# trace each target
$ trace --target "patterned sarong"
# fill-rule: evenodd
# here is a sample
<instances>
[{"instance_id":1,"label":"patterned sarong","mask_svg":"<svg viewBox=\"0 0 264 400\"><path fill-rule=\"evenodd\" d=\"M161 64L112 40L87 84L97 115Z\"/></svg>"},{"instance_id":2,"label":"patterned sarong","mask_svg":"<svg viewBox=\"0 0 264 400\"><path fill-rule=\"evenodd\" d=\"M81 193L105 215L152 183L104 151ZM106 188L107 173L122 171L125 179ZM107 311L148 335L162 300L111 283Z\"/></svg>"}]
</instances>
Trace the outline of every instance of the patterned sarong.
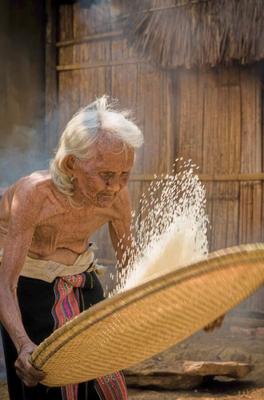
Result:
<instances>
[{"instance_id":1,"label":"patterned sarong","mask_svg":"<svg viewBox=\"0 0 264 400\"><path fill-rule=\"evenodd\" d=\"M88 277L92 289L93 285L93 279L91 274L82 273L77 275L57 278L54 286L55 302L51 312L54 319L54 330L65 324L68 321L80 313L80 300L79 291L75 288L83 288ZM95 382L95 388L101 400L127 400L127 391L125 381L122 373L118 372L110 375L98 378ZM62 388L62 396L63 400L78 400L78 384L68 385Z\"/></svg>"},{"instance_id":2,"label":"patterned sarong","mask_svg":"<svg viewBox=\"0 0 264 400\"><path fill-rule=\"evenodd\" d=\"M37 279L25 277L20 277L17 290L21 313L25 328L29 336L34 343L39 344L56 329L82 311L97 303L103 299L103 291L96 273L94 272L85 272L77 275L57 278L51 283ZM127 400L127 392L123 374L119 372L98 379L94 381L85 382L78 385L69 385L63 388L54 387L50 388L40 384L34 387L28 387L24 386L16 374L14 364L17 357L16 350L11 340L3 328L2 333L6 363L8 386L10 400Z\"/></svg>"}]
</instances>

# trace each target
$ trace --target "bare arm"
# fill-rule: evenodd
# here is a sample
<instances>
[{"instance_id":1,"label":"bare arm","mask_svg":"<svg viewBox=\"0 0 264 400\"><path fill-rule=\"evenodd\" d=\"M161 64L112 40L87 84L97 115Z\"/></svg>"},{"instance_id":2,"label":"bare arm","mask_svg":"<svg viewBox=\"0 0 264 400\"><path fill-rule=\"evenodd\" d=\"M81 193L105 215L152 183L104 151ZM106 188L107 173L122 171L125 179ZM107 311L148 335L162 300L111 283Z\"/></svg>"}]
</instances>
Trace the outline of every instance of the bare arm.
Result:
<instances>
[{"instance_id":1,"label":"bare arm","mask_svg":"<svg viewBox=\"0 0 264 400\"><path fill-rule=\"evenodd\" d=\"M0 270L0 313L1 321L5 328L8 332L18 352L19 352L24 345L29 343L30 341L26 333L22 323L17 297L17 284L20 271L23 265L32 236L32 232L29 228L27 231L14 236L10 234L8 235Z\"/></svg>"},{"instance_id":2,"label":"bare arm","mask_svg":"<svg viewBox=\"0 0 264 400\"><path fill-rule=\"evenodd\" d=\"M127 189L123 189L123 190L115 204L116 218L112 219L109 223L109 229L111 240L119 262L124 267L128 264L129 259L127 255L128 251L131 247L132 240L131 233L131 206L129 196ZM122 240L122 246L118 245Z\"/></svg>"},{"instance_id":3,"label":"bare arm","mask_svg":"<svg viewBox=\"0 0 264 400\"><path fill-rule=\"evenodd\" d=\"M28 361L30 354L36 346L31 341L26 332L22 322L17 296L17 285L20 272L22 268L29 249L34 231L34 224L36 221L36 214L38 210L38 205L31 191L18 190L18 193L14 195L10 214L9 227L5 243L3 257L0 270L0 315L1 321L12 340L18 352L18 358L15 364L18 376L29 386L34 386L44 375L40 372L35 370Z\"/></svg>"}]
</instances>

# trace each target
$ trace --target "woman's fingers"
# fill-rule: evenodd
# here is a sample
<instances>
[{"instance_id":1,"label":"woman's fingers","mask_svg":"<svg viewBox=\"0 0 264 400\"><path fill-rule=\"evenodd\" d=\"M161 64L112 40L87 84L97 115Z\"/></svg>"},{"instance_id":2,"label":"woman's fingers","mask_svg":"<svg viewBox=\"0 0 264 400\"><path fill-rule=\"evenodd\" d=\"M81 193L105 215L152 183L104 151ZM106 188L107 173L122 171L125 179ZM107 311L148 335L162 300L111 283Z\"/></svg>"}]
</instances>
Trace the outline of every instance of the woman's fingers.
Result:
<instances>
[{"instance_id":1,"label":"woman's fingers","mask_svg":"<svg viewBox=\"0 0 264 400\"><path fill-rule=\"evenodd\" d=\"M31 366L26 366L21 364L17 365L15 363L16 372L20 379L28 386L33 386L37 385L40 381L44 379L45 375L46 374L41 371L37 370L33 367Z\"/></svg>"},{"instance_id":2,"label":"woman's fingers","mask_svg":"<svg viewBox=\"0 0 264 400\"><path fill-rule=\"evenodd\" d=\"M17 368L16 367L16 372L18 376L23 382L26 386L32 387L37 385L38 384L38 380L34 379L33 377L29 375L24 371Z\"/></svg>"},{"instance_id":3,"label":"woman's fingers","mask_svg":"<svg viewBox=\"0 0 264 400\"><path fill-rule=\"evenodd\" d=\"M33 386L37 385L40 381L44 379L45 375L45 373L33 367L29 360L31 355L32 351L27 349L22 349L20 352L18 357L15 363L15 366L16 372L20 379L28 386Z\"/></svg>"},{"instance_id":4,"label":"woman's fingers","mask_svg":"<svg viewBox=\"0 0 264 400\"><path fill-rule=\"evenodd\" d=\"M225 315L224 315L222 316L210 323L204 327L204 331L208 332L212 331L216 328L222 327L220 326L222 325Z\"/></svg>"}]
</instances>

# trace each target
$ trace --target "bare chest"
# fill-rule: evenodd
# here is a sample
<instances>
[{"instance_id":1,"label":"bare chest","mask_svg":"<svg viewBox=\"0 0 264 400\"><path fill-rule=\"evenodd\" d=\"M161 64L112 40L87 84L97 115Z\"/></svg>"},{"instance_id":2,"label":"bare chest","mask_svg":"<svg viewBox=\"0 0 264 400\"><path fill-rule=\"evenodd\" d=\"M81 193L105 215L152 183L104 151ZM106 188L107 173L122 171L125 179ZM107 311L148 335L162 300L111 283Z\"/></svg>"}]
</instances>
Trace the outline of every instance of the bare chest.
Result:
<instances>
[{"instance_id":1,"label":"bare chest","mask_svg":"<svg viewBox=\"0 0 264 400\"><path fill-rule=\"evenodd\" d=\"M59 215L52 216L37 225L34 234L32 244L32 249L39 250L41 249L45 254L52 252L59 248L68 248L78 252L84 251L88 244L91 236L103 225L111 219L107 213L74 211L70 213L66 212Z\"/></svg>"}]
</instances>

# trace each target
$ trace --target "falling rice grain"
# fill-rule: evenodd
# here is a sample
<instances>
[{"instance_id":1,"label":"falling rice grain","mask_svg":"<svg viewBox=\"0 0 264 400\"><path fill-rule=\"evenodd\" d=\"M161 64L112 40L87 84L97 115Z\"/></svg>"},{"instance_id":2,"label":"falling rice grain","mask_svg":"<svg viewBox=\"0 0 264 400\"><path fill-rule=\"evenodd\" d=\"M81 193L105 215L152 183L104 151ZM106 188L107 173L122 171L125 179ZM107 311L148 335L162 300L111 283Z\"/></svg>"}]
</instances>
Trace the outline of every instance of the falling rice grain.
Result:
<instances>
[{"instance_id":1,"label":"falling rice grain","mask_svg":"<svg viewBox=\"0 0 264 400\"><path fill-rule=\"evenodd\" d=\"M148 190L148 197L144 194L140 201L141 210L134 220L130 238L132 245L124 254L121 265L126 263L126 267L118 265L117 284L111 295L124 291L169 272L180 268L206 257L208 253L207 231L208 221L206 210L205 190L198 177L194 172L197 168L190 159L185 162L181 159L175 162L172 174L160 177L156 176Z\"/></svg>"}]
</instances>

